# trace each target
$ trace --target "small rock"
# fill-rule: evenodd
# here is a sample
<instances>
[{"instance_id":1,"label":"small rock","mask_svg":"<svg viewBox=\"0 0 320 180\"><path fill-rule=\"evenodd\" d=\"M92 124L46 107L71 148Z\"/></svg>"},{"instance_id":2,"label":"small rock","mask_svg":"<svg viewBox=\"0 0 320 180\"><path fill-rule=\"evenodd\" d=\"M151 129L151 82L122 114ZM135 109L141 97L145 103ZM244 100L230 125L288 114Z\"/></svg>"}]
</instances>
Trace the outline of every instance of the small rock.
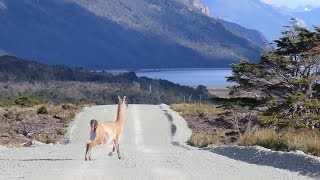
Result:
<instances>
[{"instance_id":1,"label":"small rock","mask_svg":"<svg viewBox=\"0 0 320 180\"><path fill-rule=\"evenodd\" d=\"M25 136L27 137L31 137L33 134L34 133L29 133Z\"/></svg>"},{"instance_id":2,"label":"small rock","mask_svg":"<svg viewBox=\"0 0 320 180\"><path fill-rule=\"evenodd\" d=\"M300 154L306 154L304 152L300 150L296 150L295 153Z\"/></svg>"},{"instance_id":3,"label":"small rock","mask_svg":"<svg viewBox=\"0 0 320 180\"><path fill-rule=\"evenodd\" d=\"M40 142L36 140L32 140L31 144L32 142L32 146L43 146L47 144Z\"/></svg>"},{"instance_id":4,"label":"small rock","mask_svg":"<svg viewBox=\"0 0 320 180\"><path fill-rule=\"evenodd\" d=\"M61 120L62 118L60 116L56 115L54 115L53 118Z\"/></svg>"},{"instance_id":5,"label":"small rock","mask_svg":"<svg viewBox=\"0 0 320 180\"><path fill-rule=\"evenodd\" d=\"M21 146L26 147L28 147L32 145L32 141L27 141L29 142L23 143L22 142Z\"/></svg>"}]
</instances>

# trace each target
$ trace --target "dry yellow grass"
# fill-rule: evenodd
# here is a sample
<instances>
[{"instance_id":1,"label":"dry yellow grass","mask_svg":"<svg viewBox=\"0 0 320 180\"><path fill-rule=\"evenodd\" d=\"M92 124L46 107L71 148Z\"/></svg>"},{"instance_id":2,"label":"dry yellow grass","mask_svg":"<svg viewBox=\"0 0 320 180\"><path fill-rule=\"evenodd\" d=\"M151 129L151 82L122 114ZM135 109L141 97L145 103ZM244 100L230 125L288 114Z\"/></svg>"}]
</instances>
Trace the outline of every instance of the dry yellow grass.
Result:
<instances>
[{"instance_id":1,"label":"dry yellow grass","mask_svg":"<svg viewBox=\"0 0 320 180\"><path fill-rule=\"evenodd\" d=\"M201 148L213 144L217 145L221 145L221 139L222 133L209 132L203 133L196 132L192 132L192 134L189 140L188 139L188 144L192 145L193 146Z\"/></svg>"},{"instance_id":2,"label":"dry yellow grass","mask_svg":"<svg viewBox=\"0 0 320 180\"><path fill-rule=\"evenodd\" d=\"M256 132L252 132L244 134L237 142L238 145L247 146L255 145L259 145L274 150L281 150L286 151L299 150L316 156L320 156L320 130L311 130L303 128L298 130L291 130L285 131L281 133L277 133L274 129L263 129Z\"/></svg>"},{"instance_id":3,"label":"dry yellow grass","mask_svg":"<svg viewBox=\"0 0 320 180\"><path fill-rule=\"evenodd\" d=\"M169 107L172 107L170 108L180 113L184 116L194 117L207 118L214 118L218 116L218 114L222 113L222 109L218 108L217 107L217 106L210 104L189 104L183 103L185 104L173 104Z\"/></svg>"}]
</instances>

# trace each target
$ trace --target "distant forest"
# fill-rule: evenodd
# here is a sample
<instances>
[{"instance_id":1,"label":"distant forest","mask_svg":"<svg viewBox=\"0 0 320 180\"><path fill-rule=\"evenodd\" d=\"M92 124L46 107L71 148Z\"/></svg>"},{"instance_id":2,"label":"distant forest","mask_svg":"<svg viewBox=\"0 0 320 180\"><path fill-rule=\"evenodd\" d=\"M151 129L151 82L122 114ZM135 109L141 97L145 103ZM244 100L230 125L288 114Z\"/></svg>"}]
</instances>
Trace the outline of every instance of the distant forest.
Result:
<instances>
[{"instance_id":1,"label":"distant forest","mask_svg":"<svg viewBox=\"0 0 320 180\"><path fill-rule=\"evenodd\" d=\"M205 87L201 86L194 88L173 83L166 80L156 80L144 77L137 77L134 72L125 73L117 75L113 75L106 72L92 72L78 68L71 68L63 66L50 66L33 61L26 60L11 56L0 56L0 101L5 104L13 103L15 99L24 96L30 97L42 101L51 101L55 103L63 103L68 102L72 103L79 102L83 102L101 104L109 104L118 102L116 98L118 94L127 96L130 103L146 103L151 104L181 102L186 101L194 102L198 101L200 94L205 100L207 96L207 91Z\"/></svg>"}]
</instances>

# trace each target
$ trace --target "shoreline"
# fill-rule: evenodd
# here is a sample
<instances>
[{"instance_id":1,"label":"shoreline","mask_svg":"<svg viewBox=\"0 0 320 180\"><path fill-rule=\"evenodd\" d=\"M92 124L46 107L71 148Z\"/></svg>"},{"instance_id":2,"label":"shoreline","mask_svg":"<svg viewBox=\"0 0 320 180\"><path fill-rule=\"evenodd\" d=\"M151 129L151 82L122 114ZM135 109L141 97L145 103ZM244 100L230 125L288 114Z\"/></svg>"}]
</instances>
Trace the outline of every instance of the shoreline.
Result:
<instances>
[{"instance_id":1,"label":"shoreline","mask_svg":"<svg viewBox=\"0 0 320 180\"><path fill-rule=\"evenodd\" d=\"M226 98L226 99L230 98L229 92L231 91L228 88L224 87L206 87L209 92L210 95L208 96L211 98Z\"/></svg>"},{"instance_id":2,"label":"shoreline","mask_svg":"<svg viewBox=\"0 0 320 180\"><path fill-rule=\"evenodd\" d=\"M113 72L117 73L132 72L153 72L170 71L189 71L194 70L192 71L203 70L232 70L232 69L227 67L223 67L221 68L163 68L145 69L107 69L105 70L104 71L112 73ZM99 71L103 71L104 70L99 70Z\"/></svg>"}]
</instances>

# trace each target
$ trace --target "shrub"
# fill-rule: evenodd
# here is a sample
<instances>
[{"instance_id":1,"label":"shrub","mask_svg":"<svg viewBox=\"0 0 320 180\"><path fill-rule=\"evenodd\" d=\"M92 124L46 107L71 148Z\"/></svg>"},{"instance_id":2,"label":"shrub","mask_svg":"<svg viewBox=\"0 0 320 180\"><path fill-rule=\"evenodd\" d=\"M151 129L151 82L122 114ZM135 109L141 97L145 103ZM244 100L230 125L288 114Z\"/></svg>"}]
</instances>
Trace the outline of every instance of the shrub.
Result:
<instances>
[{"instance_id":1,"label":"shrub","mask_svg":"<svg viewBox=\"0 0 320 180\"><path fill-rule=\"evenodd\" d=\"M39 103L38 101L26 96L21 96L23 97L17 97L19 98L15 99L15 104L20 106L23 107L30 107Z\"/></svg>"},{"instance_id":2,"label":"shrub","mask_svg":"<svg viewBox=\"0 0 320 180\"><path fill-rule=\"evenodd\" d=\"M61 129L57 130L57 132L58 134L63 136L64 135L65 135L67 131L64 129Z\"/></svg>"},{"instance_id":3,"label":"shrub","mask_svg":"<svg viewBox=\"0 0 320 180\"><path fill-rule=\"evenodd\" d=\"M44 106L42 106L38 109L37 113L40 114L48 114L48 111L46 107Z\"/></svg>"},{"instance_id":4,"label":"shrub","mask_svg":"<svg viewBox=\"0 0 320 180\"><path fill-rule=\"evenodd\" d=\"M43 135L39 135L37 138L38 141L48 144L52 143L55 144L57 143L57 139L55 139L52 135L48 134L41 134Z\"/></svg>"},{"instance_id":5,"label":"shrub","mask_svg":"<svg viewBox=\"0 0 320 180\"><path fill-rule=\"evenodd\" d=\"M78 108L74 105L70 104L65 104L61 105L62 109L67 110L72 110Z\"/></svg>"},{"instance_id":6,"label":"shrub","mask_svg":"<svg viewBox=\"0 0 320 180\"><path fill-rule=\"evenodd\" d=\"M14 117L14 112L10 110L8 111L3 114L3 117L6 119L13 119Z\"/></svg>"}]
</instances>

